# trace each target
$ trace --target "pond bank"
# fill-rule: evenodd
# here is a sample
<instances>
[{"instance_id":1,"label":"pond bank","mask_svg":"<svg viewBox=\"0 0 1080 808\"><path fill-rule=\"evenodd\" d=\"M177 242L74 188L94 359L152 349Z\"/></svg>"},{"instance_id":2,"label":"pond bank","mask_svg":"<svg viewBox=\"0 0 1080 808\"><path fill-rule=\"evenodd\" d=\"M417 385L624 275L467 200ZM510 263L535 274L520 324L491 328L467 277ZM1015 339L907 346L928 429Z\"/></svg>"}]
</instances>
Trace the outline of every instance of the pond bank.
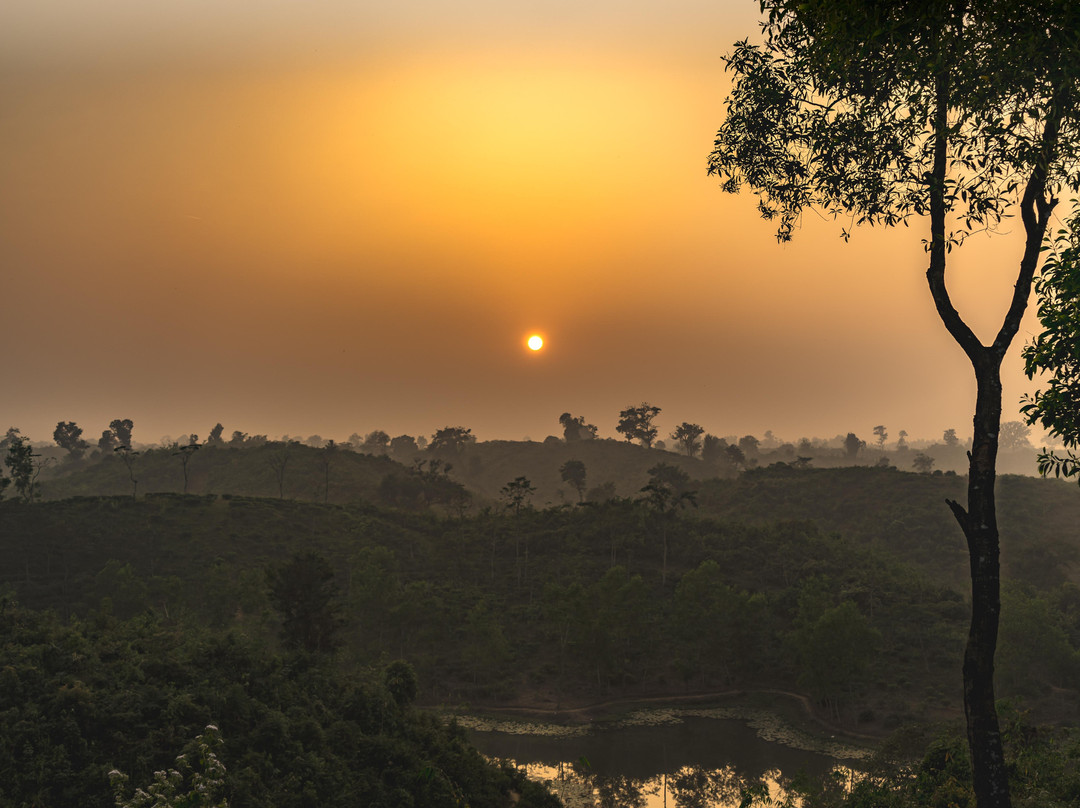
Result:
<instances>
[{"instance_id":1,"label":"pond bank","mask_svg":"<svg viewBox=\"0 0 1080 808\"><path fill-rule=\"evenodd\" d=\"M618 728L675 724L698 718L744 721L762 740L843 760L860 760L869 757L882 736L856 733L828 724L815 715L808 700L799 694L776 690L731 691L652 697L623 698L571 707L550 708L537 705L479 705L441 712L453 715L459 724L474 732L491 732L542 737L578 737Z\"/></svg>"},{"instance_id":2,"label":"pond bank","mask_svg":"<svg viewBox=\"0 0 1080 808\"><path fill-rule=\"evenodd\" d=\"M886 732L859 732L827 721L818 714L807 696L793 692L771 689L748 690L736 689L723 691L710 691L671 695L650 695L609 699L601 702L558 704L522 701L512 704L474 704L442 711L478 716L505 717L518 716L522 719L539 719L559 725L589 725L619 720L626 713L676 706L720 706L737 710L739 706L771 712L802 731L832 738L838 736L863 744L876 744L888 737Z\"/></svg>"}]
</instances>

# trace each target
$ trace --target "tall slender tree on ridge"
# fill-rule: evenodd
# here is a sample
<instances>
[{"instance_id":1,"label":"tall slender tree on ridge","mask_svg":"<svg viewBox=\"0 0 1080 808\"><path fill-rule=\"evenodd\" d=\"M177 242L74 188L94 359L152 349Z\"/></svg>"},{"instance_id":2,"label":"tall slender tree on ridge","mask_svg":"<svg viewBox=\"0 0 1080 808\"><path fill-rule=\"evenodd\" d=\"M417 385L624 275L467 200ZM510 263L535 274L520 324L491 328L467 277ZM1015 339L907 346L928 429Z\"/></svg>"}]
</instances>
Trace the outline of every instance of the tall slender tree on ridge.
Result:
<instances>
[{"instance_id":1,"label":"tall slender tree on ridge","mask_svg":"<svg viewBox=\"0 0 1080 808\"><path fill-rule=\"evenodd\" d=\"M993 676L1000 607L999 542L994 495L1002 394L1000 364L1018 329L1027 304L1049 220L1062 189L1080 189L1080 4L1066 0L902 0L886 3L863 0L762 0L764 44L739 43L726 61L735 76L726 119L718 133L708 166L730 193L747 184L757 193L761 215L778 221L778 239L788 241L803 211L809 206L858 224L893 226L929 216L927 281L938 316L971 363L977 387L966 506L948 501L968 543L972 589L972 616L963 664L964 704L978 808L1003 808L1011 803L994 696ZM993 230L1002 218L1018 207L1026 239L1002 324L991 343L984 346L954 306L946 284L947 257L972 231Z\"/></svg>"}]
</instances>

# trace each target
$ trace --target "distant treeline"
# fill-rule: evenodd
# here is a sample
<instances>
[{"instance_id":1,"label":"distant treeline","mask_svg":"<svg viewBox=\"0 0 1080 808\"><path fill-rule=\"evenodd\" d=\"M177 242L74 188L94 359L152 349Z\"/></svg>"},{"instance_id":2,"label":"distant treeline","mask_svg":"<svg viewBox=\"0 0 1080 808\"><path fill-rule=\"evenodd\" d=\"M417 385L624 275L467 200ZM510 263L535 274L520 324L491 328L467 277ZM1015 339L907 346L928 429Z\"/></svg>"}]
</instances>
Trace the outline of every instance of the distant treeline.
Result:
<instances>
[{"instance_id":1,"label":"distant treeline","mask_svg":"<svg viewBox=\"0 0 1080 808\"><path fill-rule=\"evenodd\" d=\"M451 425L435 431L430 438L405 434L394 436L378 428L365 434L353 433L343 443L314 434L304 438L286 435L276 439L235 429L228 435L220 422L202 439L194 433L175 439L165 436L157 443L136 441L132 419L114 419L95 442L83 438L83 429L73 421L58 422L51 442L23 436L18 428L10 427L0 442L0 455L4 456L7 476L0 471L0 496L6 483L15 483L20 496L32 498L48 480L66 477L110 457L126 463L126 476L133 489L210 492L200 481L201 449L276 449L268 459L270 483L284 497L287 473L289 449L316 449L322 451L326 494L334 458L346 452L389 457L410 468L426 459L438 458L457 480L490 496L497 490L479 467L487 456L505 452L484 447L509 446L526 455L540 444L530 441L492 441L480 444L469 428ZM620 411L616 429L624 441L599 440L597 426L566 411L557 420L563 436L549 436L540 443L549 449L558 446L596 455L596 450L584 447L607 443L633 443L656 455L692 465L694 478L730 477L749 469L782 463L801 469L873 465L923 473L966 472L968 444L952 429L945 430L939 440L916 440L900 429L893 440L886 425L878 425L864 438L853 432L827 439L804 437L788 443L767 430L762 437L712 434L699 424L683 422L664 441L654 421L662 409L645 403ZM999 471L1033 475L1037 472L1036 449L1030 442L1031 428L1019 420L1002 423L999 439ZM150 471L151 481L143 481L153 455L173 456L176 473L164 488L158 472ZM615 485L615 491L624 495L610 468L593 468L593 489L602 494L604 481ZM571 501L569 486L540 487L543 502ZM291 492L294 497L315 498L316 485L309 490ZM245 495L272 495L272 491L232 490ZM61 486L62 496L74 493L103 493L70 491ZM597 470L606 476L597 480Z\"/></svg>"}]
</instances>

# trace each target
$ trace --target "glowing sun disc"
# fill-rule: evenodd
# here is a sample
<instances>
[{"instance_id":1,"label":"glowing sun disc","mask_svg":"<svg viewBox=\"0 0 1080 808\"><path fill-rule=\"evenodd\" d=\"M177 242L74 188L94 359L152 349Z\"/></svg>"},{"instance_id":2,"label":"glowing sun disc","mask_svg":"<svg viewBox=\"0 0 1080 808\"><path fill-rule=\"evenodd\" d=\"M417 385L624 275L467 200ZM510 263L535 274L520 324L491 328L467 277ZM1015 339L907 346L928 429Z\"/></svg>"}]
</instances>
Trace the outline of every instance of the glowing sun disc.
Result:
<instances>
[{"instance_id":1,"label":"glowing sun disc","mask_svg":"<svg viewBox=\"0 0 1080 808\"><path fill-rule=\"evenodd\" d=\"M543 347L544 341L539 335L532 335L527 341L528 347L533 351L539 351Z\"/></svg>"}]
</instances>

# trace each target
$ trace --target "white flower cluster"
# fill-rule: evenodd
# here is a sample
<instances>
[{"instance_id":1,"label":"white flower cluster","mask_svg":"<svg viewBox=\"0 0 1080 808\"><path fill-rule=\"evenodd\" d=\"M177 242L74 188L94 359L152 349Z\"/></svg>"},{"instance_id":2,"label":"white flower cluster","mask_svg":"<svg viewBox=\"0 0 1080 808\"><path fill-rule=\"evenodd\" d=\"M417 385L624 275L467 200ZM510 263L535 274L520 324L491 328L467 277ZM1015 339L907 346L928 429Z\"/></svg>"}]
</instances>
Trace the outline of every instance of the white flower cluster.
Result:
<instances>
[{"instance_id":1,"label":"white flower cluster","mask_svg":"<svg viewBox=\"0 0 1080 808\"><path fill-rule=\"evenodd\" d=\"M177 808L181 806L203 808L229 808L224 797L217 799L215 795L224 785L225 767L216 754L222 743L217 726L210 723L195 740L198 758L194 767L188 760L187 755L181 754L175 759L181 770L154 771L153 782L145 789L137 787L130 797L126 796L128 777L116 768L107 773L114 790L116 808ZM185 779L190 781L185 789Z\"/></svg>"}]
</instances>

